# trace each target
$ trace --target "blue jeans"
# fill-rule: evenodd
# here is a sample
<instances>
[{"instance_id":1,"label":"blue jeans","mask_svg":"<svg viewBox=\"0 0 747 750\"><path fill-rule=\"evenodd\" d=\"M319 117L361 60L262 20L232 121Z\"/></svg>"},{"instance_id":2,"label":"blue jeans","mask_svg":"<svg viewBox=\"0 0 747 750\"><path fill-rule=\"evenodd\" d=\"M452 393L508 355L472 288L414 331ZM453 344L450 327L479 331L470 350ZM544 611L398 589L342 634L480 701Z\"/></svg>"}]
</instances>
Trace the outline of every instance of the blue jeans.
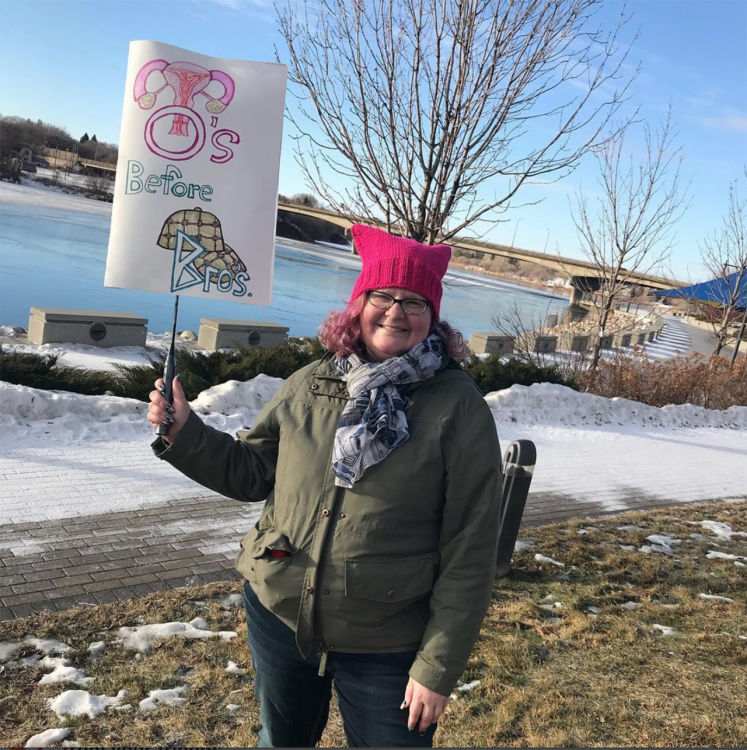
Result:
<instances>
[{"instance_id":1,"label":"blue jeans","mask_svg":"<svg viewBox=\"0 0 747 750\"><path fill-rule=\"evenodd\" d=\"M249 585L245 583L244 594L250 645L255 676L255 695L260 704L260 728L257 747L314 747L320 739L328 718L332 687L334 683L349 747L432 747L435 723L421 736L417 727L410 733L407 728L408 710L400 710L409 677L408 673L417 652L387 653L329 653L325 676L319 677L319 657L314 656L304 660L297 647L294 632L263 606Z\"/></svg>"}]
</instances>

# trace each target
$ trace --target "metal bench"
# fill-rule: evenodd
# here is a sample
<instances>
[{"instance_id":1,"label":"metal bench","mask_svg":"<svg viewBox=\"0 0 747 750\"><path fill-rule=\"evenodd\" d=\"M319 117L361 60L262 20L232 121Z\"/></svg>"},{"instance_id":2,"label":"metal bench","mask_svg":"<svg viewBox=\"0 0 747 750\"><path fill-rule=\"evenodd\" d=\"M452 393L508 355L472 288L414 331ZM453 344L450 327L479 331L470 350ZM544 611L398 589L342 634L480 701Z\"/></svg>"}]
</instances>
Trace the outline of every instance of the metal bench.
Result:
<instances>
[{"instance_id":1,"label":"metal bench","mask_svg":"<svg viewBox=\"0 0 747 750\"><path fill-rule=\"evenodd\" d=\"M496 574L496 578L507 576L510 566L536 462L536 447L531 440L517 440L510 444L504 455L503 464L503 477L500 507L500 519Z\"/></svg>"}]
</instances>

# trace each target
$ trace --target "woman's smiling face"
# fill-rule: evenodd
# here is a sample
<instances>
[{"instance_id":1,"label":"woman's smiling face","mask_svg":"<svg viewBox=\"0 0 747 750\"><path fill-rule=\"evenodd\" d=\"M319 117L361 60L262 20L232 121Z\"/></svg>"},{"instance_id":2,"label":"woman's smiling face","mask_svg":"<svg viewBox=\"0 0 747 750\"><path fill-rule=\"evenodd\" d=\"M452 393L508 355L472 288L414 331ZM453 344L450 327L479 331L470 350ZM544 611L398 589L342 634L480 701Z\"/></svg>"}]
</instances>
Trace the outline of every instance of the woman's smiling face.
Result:
<instances>
[{"instance_id":1,"label":"woman's smiling face","mask_svg":"<svg viewBox=\"0 0 747 750\"><path fill-rule=\"evenodd\" d=\"M429 334L432 317L431 306L427 306L425 312L419 315L407 315L399 304L394 303L390 309L381 309L366 301L360 318L361 338L371 359L379 362L401 354L423 341ZM409 299L425 300L422 295L399 288L384 288L377 290L400 300Z\"/></svg>"}]
</instances>

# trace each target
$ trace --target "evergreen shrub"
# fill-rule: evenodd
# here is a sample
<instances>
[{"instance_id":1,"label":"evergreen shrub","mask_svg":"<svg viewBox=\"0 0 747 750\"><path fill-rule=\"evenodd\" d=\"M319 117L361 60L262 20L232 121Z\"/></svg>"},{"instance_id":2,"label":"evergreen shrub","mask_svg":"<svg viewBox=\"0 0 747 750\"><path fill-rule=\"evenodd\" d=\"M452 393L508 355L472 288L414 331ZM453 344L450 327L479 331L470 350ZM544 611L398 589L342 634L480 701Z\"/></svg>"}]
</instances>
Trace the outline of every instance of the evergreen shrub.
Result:
<instances>
[{"instance_id":1,"label":"evergreen shrub","mask_svg":"<svg viewBox=\"0 0 747 750\"><path fill-rule=\"evenodd\" d=\"M58 365L56 355L13 352L0 347L0 379L10 383L48 390L64 390L89 395L109 394L146 401L156 379L163 375L165 354L144 365L118 365L116 371L101 371ZM295 371L321 357L324 351L316 338L305 342L291 342L270 348L237 347L233 349L202 352L185 349L176 349L176 371L180 375L187 399L192 400L202 391L230 380L248 381L261 373L274 377L287 378Z\"/></svg>"},{"instance_id":2,"label":"evergreen shrub","mask_svg":"<svg viewBox=\"0 0 747 750\"><path fill-rule=\"evenodd\" d=\"M538 383L547 383L564 385L576 389L575 383L571 379L567 378L554 366L543 366L531 361L527 361L514 358L505 359L497 352L481 359L472 353L462 364L463 369L469 373L484 395L491 392L506 389L516 384L528 386Z\"/></svg>"}]
</instances>

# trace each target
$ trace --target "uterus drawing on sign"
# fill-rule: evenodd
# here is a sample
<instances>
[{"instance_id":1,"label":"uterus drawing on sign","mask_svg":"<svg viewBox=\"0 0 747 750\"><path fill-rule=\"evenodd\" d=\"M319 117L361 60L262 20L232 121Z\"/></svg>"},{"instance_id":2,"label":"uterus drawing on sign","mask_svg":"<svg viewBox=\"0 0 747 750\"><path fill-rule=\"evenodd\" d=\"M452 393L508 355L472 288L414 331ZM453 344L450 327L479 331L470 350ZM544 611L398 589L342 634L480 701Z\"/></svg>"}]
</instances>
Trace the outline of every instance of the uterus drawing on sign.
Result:
<instances>
[{"instance_id":1,"label":"uterus drawing on sign","mask_svg":"<svg viewBox=\"0 0 747 750\"><path fill-rule=\"evenodd\" d=\"M149 150L163 158L181 160L190 159L200 152L205 144L207 135L205 123L196 108L196 98L206 98L205 109L211 116L210 127L215 128L218 124L218 116L230 105L235 93L235 83L229 74L219 70L209 70L196 64L184 61L169 62L162 59L155 59L143 65L136 76L133 93L135 101L141 110L151 110L160 99L165 105L153 112L145 124L144 138ZM221 130L215 132L211 139L214 144L228 133L231 143L240 143L240 137L233 131Z\"/></svg>"}]
</instances>

